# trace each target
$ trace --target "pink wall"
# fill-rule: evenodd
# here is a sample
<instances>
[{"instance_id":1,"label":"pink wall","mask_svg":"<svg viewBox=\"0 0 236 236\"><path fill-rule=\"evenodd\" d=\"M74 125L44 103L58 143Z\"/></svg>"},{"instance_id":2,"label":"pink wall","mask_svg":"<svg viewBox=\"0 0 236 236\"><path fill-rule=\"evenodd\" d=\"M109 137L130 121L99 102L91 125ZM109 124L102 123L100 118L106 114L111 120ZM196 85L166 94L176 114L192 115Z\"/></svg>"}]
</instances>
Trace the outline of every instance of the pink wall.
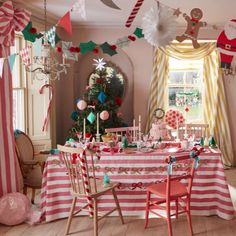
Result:
<instances>
[{"instance_id":1,"label":"pink wall","mask_svg":"<svg viewBox=\"0 0 236 236\"><path fill-rule=\"evenodd\" d=\"M137 121L139 115L141 115L143 120L142 127L144 131L146 118L148 103L149 91L149 87L151 79L152 69L152 57L153 49L151 45L147 43L145 39L138 39L134 42L131 42L129 46L122 49L126 52L129 57L133 65L134 87L134 116ZM134 31L134 29L118 28L74 28L73 31L73 39L65 38L64 33L61 37L68 41L72 41L76 46L81 42L86 42L91 40L98 44L106 41L111 44L115 43L117 39L130 34ZM225 78L225 85L226 91L229 107L230 122L231 130L233 131L232 135L234 147L236 147L236 126L233 123L236 116L236 95L234 89L236 86L236 78ZM200 31L199 39L210 40L216 40L221 30L214 30L210 28L205 28ZM68 75L66 81L61 83L60 88L63 90L62 93L65 91L65 83L68 85L66 89L71 95L67 98L72 97L71 92L73 89L73 83ZM68 101L67 111L72 111L74 106L73 101ZM181 33L185 30L180 28L178 34L183 34ZM71 127L68 120L68 124L64 124L67 128ZM235 155L236 153L236 148L235 149ZM63 131L66 132L66 129Z\"/></svg>"}]
</instances>

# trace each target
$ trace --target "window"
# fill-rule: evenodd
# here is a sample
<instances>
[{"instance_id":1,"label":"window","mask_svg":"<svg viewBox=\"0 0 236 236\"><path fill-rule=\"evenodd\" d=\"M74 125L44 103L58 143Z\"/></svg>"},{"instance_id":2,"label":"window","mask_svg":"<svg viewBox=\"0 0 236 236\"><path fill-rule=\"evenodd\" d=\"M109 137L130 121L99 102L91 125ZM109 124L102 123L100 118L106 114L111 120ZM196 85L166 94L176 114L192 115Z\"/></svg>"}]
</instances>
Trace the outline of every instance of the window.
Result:
<instances>
[{"instance_id":1,"label":"window","mask_svg":"<svg viewBox=\"0 0 236 236\"><path fill-rule=\"evenodd\" d=\"M203 121L203 106L202 102L203 90L203 59L199 60L178 60L170 57L169 62L169 69L168 92L168 104L169 108L173 108L178 110L184 114L187 120L187 123L199 123ZM187 107L189 110L187 113L185 110Z\"/></svg>"},{"instance_id":2,"label":"window","mask_svg":"<svg viewBox=\"0 0 236 236\"><path fill-rule=\"evenodd\" d=\"M13 128L21 130L25 132L26 130L26 79L25 70L21 62L20 56L16 56L15 61L15 63L12 72L13 92ZM24 41L22 37L20 35L16 35L15 38L15 44L16 45L11 48L11 54L15 53L19 53L19 52L24 46Z\"/></svg>"}]
</instances>

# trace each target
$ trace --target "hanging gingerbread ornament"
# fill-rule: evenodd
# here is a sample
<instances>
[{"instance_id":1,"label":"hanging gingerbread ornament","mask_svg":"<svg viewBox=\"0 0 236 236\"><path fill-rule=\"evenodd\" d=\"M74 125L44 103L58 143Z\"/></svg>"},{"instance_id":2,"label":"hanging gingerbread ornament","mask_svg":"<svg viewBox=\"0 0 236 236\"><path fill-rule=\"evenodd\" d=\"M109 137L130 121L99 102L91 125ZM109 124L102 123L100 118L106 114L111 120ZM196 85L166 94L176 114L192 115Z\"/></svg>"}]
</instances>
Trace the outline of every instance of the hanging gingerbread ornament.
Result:
<instances>
[{"instance_id":1,"label":"hanging gingerbread ornament","mask_svg":"<svg viewBox=\"0 0 236 236\"><path fill-rule=\"evenodd\" d=\"M198 36L199 30L201 27L204 27L208 24L205 22L199 21L202 19L203 15L203 14L202 10L198 8L195 8L191 10L190 14L191 18L185 13L184 12L183 16L187 22L187 28L185 32L185 33L180 36L177 36L176 39L177 41L182 42L187 39L191 40L194 48L199 48L200 46L200 45L197 40Z\"/></svg>"}]
</instances>

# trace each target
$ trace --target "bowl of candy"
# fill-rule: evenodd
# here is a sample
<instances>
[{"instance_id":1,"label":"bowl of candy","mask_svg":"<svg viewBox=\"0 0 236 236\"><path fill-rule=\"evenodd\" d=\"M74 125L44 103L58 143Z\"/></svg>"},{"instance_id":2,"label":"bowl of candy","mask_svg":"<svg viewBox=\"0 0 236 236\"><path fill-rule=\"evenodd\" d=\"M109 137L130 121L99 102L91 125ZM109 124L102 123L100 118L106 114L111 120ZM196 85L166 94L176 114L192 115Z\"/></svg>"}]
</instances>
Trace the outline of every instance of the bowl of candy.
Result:
<instances>
[{"instance_id":1,"label":"bowl of candy","mask_svg":"<svg viewBox=\"0 0 236 236\"><path fill-rule=\"evenodd\" d=\"M102 137L102 141L105 143L110 143L108 142L112 141L113 135L110 133L108 133L101 136Z\"/></svg>"}]
</instances>

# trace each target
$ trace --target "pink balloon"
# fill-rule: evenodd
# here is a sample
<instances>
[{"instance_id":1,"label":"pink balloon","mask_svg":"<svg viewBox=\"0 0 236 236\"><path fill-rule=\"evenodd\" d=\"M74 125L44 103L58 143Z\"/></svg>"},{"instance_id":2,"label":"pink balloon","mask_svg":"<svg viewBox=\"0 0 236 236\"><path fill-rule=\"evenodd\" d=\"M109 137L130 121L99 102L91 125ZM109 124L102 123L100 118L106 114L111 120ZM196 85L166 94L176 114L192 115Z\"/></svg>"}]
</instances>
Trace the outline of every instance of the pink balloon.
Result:
<instances>
[{"instance_id":1,"label":"pink balloon","mask_svg":"<svg viewBox=\"0 0 236 236\"><path fill-rule=\"evenodd\" d=\"M105 120L104 121L108 119L109 117L109 112L105 110L101 112L100 115L101 120Z\"/></svg>"},{"instance_id":2,"label":"pink balloon","mask_svg":"<svg viewBox=\"0 0 236 236\"><path fill-rule=\"evenodd\" d=\"M84 110L87 106L87 105L86 101L82 100L80 100L79 102L78 100L77 106L79 110Z\"/></svg>"},{"instance_id":3,"label":"pink balloon","mask_svg":"<svg viewBox=\"0 0 236 236\"><path fill-rule=\"evenodd\" d=\"M31 207L31 203L29 199L24 195L22 193L14 192L16 193L11 193L7 194L0 198L0 223L7 225L16 225L21 223L25 221L27 218L30 212Z\"/></svg>"}]
</instances>

